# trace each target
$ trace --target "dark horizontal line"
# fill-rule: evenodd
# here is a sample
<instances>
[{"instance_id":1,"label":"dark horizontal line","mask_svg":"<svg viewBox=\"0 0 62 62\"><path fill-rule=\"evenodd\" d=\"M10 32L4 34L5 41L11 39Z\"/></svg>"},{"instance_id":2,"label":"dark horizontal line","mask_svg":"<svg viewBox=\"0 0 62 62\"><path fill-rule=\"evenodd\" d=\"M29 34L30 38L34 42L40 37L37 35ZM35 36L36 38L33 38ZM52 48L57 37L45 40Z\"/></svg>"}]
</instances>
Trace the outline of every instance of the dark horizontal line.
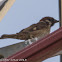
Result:
<instances>
[{"instance_id":1,"label":"dark horizontal line","mask_svg":"<svg viewBox=\"0 0 62 62\"><path fill-rule=\"evenodd\" d=\"M3 7L4 7L8 0L6 0L0 7L0 11L1 11Z\"/></svg>"}]
</instances>

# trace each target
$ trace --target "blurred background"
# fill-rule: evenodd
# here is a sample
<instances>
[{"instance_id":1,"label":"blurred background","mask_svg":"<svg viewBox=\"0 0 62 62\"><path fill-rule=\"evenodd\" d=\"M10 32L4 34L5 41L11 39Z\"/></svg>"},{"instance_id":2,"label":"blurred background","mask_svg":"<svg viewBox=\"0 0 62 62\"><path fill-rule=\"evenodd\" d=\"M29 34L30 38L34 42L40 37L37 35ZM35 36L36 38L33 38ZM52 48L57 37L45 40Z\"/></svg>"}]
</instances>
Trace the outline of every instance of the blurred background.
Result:
<instances>
[{"instance_id":1,"label":"blurred background","mask_svg":"<svg viewBox=\"0 0 62 62\"><path fill-rule=\"evenodd\" d=\"M14 34L29 26L32 24L36 23L42 18L46 16L54 17L55 19L59 20L59 0L16 0L16 2L14 4L3 19L0 23L0 36L4 34ZM2 39L4 40L0 40L0 48L3 47L17 43L24 41L24 40L10 39ZM44 61L42 62L54 62L52 61L56 62L60 62L60 56L56 56L56 57L51 58ZM59 27L59 23L57 23L52 27L50 32L52 32L58 29Z\"/></svg>"}]
</instances>

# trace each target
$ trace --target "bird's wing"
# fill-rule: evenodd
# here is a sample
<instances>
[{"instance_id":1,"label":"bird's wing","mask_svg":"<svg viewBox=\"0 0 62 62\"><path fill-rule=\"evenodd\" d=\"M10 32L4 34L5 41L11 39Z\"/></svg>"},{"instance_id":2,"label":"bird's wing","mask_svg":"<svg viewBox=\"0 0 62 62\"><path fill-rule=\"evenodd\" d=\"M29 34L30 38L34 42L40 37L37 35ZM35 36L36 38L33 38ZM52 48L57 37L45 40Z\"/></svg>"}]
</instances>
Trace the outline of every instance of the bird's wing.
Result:
<instances>
[{"instance_id":1,"label":"bird's wing","mask_svg":"<svg viewBox=\"0 0 62 62\"><path fill-rule=\"evenodd\" d=\"M24 29L19 32L20 33L25 32L26 33L35 31L40 30L42 30L47 27L46 23L41 22L43 23L38 22L40 23L34 24L33 24L27 28Z\"/></svg>"}]
</instances>

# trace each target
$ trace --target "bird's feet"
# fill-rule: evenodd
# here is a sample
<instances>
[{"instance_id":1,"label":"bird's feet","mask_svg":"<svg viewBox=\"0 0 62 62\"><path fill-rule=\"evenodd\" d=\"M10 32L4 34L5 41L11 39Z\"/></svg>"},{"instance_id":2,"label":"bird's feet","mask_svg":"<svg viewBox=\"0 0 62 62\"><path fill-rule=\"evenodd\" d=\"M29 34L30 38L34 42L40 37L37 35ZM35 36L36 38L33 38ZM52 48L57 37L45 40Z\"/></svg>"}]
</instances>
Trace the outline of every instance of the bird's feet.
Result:
<instances>
[{"instance_id":1,"label":"bird's feet","mask_svg":"<svg viewBox=\"0 0 62 62\"><path fill-rule=\"evenodd\" d=\"M32 44L32 43L31 39L29 39L25 41L25 44L29 44L27 45L31 44Z\"/></svg>"},{"instance_id":2,"label":"bird's feet","mask_svg":"<svg viewBox=\"0 0 62 62\"><path fill-rule=\"evenodd\" d=\"M37 36L36 38L29 39L25 41L25 45L26 44L30 45L38 40Z\"/></svg>"}]
</instances>

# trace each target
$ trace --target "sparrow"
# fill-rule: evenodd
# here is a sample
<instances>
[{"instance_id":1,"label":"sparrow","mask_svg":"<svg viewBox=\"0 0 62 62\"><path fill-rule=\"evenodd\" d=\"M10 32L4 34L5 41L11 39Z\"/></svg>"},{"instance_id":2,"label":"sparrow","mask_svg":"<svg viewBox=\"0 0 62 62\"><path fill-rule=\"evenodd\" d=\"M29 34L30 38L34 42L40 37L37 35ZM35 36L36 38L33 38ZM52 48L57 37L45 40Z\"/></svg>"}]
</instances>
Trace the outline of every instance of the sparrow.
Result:
<instances>
[{"instance_id":1,"label":"sparrow","mask_svg":"<svg viewBox=\"0 0 62 62\"><path fill-rule=\"evenodd\" d=\"M18 33L14 34L8 34L10 35L5 34L0 37L0 39L11 38L15 39L26 40L34 38L37 38L35 37L39 38L39 39L44 37L50 33L50 30L53 25L58 22L60 22L52 17L43 17L40 21L35 24L33 24L30 26L22 30Z\"/></svg>"},{"instance_id":2,"label":"sparrow","mask_svg":"<svg viewBox=\"0 0 62 62\"><path fill-rule=\"evenodd\" d=\"M45 17L41 19L38 23L34 24L33 24L30 26L22 30L18 33L14 34L8 34L10 35L5 34L0 37L0 39L11 38L15 39L26 40L36 38L40 39L44 37L50 33L50 30L53 25L58 22L60 21L58 21L52 17ZM0 58L3 58L2 54L1 56L0 54Z\"/></svg>"}]
</instances>

